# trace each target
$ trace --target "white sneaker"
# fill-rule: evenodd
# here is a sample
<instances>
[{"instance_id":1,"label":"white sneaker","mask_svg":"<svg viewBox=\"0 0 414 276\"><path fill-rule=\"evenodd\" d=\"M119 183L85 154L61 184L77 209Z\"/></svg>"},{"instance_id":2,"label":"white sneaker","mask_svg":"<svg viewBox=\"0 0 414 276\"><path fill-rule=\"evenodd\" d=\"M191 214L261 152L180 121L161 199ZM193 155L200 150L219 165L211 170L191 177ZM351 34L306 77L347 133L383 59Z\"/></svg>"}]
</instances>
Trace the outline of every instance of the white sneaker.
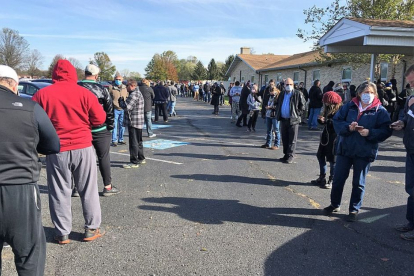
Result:
<instances>
[{"instance_id":1,"label":"white sneaker","mask_svg":"<svg viewBox=\"0 0 414 276\"><path fill-rule=\"evenodd\" d=\"M140 167L139 166L139 164L136 164L130 163L129 164L125 164L124 163L123 168L127 169L136 168Z\"/></svg>"},{"instance_id":2,"label":"white sneaker","mask_svg":"<svg viewBox=\"0 0 414 276\"><path fill-rule=\"evenodd\" d=\"M147 136L150 138L156 137L156 134L152 134L152 135Z\"/></svg>"}]
</instances>

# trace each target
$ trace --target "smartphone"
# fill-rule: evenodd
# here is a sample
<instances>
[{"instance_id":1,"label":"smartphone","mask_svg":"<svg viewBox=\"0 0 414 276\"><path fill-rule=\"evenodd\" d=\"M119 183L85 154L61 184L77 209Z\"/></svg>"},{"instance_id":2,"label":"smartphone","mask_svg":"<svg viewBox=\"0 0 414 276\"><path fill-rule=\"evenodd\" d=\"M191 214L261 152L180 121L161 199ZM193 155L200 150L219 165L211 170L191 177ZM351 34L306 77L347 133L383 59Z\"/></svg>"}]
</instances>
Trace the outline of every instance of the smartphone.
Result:
<instances>
[{"instance_id":1,"label":"smartphone","mask_svg":"<svg viewBox=\"0 0 414 276\"><path fill-rule=\"evenodd\" d=\"M355 126L355 130L359 131L360 130L364 129L364 127L362 126Z\"/></svg>"}]
</instances>

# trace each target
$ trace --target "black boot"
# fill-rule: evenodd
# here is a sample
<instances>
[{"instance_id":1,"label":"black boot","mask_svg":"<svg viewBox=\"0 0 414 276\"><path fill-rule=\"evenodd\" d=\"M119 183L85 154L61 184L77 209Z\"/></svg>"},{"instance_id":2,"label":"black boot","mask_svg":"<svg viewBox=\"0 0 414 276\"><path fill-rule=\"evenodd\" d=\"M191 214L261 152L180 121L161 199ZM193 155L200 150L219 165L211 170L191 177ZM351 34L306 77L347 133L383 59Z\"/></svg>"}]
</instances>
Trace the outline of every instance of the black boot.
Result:
<instances>
[{"instance_id":1,"label":"black boot","mask_svg":"<svg viewBox=\"0 0 414 276\"><path fill-rule=\"evenodd\" d=\"M325 189L330 189L332 188L333 176L329 176L328 182L322 186L321 187Z\"/></svg>"},{"instance_id":2,"label":"black boot","mask_svg":"<svg viewBox=\"0 0 414 276\"><path fill-rule=\"evenodd\" d=\"M326 179L324 174L321 174L318 179L314 180L311 181L312 184L320 186L324 186L326 183Z\"/></svg>"}]
</instances>

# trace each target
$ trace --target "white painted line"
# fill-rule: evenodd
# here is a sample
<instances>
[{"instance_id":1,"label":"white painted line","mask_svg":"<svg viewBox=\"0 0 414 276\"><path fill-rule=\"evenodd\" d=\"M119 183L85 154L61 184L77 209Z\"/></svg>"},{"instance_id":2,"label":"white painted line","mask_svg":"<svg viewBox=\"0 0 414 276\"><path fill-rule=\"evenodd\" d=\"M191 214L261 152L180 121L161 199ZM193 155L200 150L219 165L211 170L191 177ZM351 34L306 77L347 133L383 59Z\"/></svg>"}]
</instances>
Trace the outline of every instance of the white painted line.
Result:
<instances>
[{"instance_id":1,"label":"white painted line","mask_svg":"<svg viewBox=\"0 0 414 276\"><path fill-rule=\"evenodd\" d=\"M146 158L146 159L154 161L162 162L167 163L179 165L182 165L183 163L176 162L164 160L157 159L151 158ZM131 155L128 154L121 153L115 152L109 152L111 153L120 155L129 156Z\"/></svg>"},{"instance_id":2,"label":"white painted line","mask_svg":"<svg viewBox=\"0 0 414 276\"><path fill-rule=\"evenodd\" d=\"M390 214L382 214L384 215L373 216L375 217L370 217L358 220L361 222L367 223L371 223L381 219L389 215Z\"/></svg>"},{"instance_id":3,"label":"white painted line","mask_svg":"<svg viewBox=\"0 0 414 276\"><path fill-rule=\"evenodd\" d=\"M216 142L222 144L226 144L243 145L243 146L247 145L247 142L245 143L232 142L216 140L203 138L192 138L181 136L176 136L172 135L167 137L172 137L180 139L188 140L193 141L199 141ZM253 145L251 146L256 146L254 145ZM190 144L191 146L191 141Z\"/></svg>"}]
</instances>

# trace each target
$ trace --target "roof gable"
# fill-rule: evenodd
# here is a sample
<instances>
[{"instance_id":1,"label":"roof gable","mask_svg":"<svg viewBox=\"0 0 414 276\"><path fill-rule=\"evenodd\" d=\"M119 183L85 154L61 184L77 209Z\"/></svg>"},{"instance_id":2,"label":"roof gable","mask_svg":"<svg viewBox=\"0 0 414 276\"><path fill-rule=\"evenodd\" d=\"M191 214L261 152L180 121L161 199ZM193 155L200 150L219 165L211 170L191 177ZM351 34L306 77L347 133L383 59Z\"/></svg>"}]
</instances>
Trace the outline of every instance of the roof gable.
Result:
<instances>
[{"instance_id":1,"label":"roof gable","mask_svg":"<svg viewBox=\"0 0 414 276\"><path fill-rule=\"evenodd\" d=\"M274 55L268 54L262 55L242 54L238 55L237 56L250 66L253 70L258 70L264 67L290 56L291 55Z\"/></svg>"},{"instance_id":2,"label":"roof gable","mask_svg":"<svg viewBox=\"0 0 414 276\"><path fill-rule=\"evenodd\" d=\"M317 51L313 51L296 54L288 57L276 62L269 65L265 67L258 71L268 71L280 69L284 69L301 66L312 65L313 65L317 63L316 59L320 57L320 53L316 50Z\"/></svg>"},{"instance_id":3,"label":"roof gable","mask_svg":"<svg viewBox=\"0 0 414 276\"><path fill-rule=\"evenodd\" d=\"M229 76L230 74L236 67L240 62L243 62L249 66L253 71L257 71L262 68L267 66L270 64L274 63L290 56L291 55L279 55L267 54L263 55L243 54L237 54L235 58L228 69L225 76Z\"/></svg>"}]
</instances>

